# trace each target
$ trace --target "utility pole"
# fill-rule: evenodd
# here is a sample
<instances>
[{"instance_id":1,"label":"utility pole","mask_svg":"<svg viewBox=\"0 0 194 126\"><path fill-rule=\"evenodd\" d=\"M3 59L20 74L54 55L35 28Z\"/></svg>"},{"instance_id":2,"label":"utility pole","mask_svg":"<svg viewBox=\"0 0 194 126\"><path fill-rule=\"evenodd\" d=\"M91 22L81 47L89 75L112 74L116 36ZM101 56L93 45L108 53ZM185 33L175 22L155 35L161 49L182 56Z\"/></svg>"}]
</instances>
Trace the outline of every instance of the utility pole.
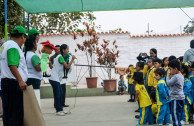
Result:
<instances>
[{"instance_id":1,"label":"utility pole","mask_svg":"<svg viewBox=\"0 0 194 126\"><path fill-rule=\"evenodd\" d=\"M150 33L154 31L152 30L150 30L149 23L148 24L148 30L146 32L148 33L148 37Z\"/></svg>"}]
</instances>

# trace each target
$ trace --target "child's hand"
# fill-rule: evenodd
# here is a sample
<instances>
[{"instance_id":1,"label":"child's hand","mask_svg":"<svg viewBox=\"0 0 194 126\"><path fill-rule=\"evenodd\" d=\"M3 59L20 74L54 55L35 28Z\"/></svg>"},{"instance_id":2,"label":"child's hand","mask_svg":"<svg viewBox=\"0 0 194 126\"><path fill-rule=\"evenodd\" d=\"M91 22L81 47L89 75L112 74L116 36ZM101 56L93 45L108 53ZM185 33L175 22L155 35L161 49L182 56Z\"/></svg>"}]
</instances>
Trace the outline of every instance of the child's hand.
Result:
<instances>
[{"instance_id":1,"label":"child's hand","mask_svg":"<svg viewBox=\"0 0 194 126\"><path fill-rule=\"evenodd\" d=\"M167 95L166 100L169 100L169 97Z\"/></svg>"}]
</instances>

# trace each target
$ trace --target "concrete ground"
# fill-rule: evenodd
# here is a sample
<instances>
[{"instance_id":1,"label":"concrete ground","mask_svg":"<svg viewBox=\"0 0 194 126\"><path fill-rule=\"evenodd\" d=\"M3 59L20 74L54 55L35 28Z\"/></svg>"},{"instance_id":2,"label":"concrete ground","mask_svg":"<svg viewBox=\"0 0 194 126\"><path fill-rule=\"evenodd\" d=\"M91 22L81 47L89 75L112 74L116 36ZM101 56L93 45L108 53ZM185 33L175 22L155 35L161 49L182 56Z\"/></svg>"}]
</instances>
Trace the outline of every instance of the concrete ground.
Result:
<instances>
[{"instance_id":1,"label":"concrete ground","mask_svg":"<svg viewBox=\"0 0 194 126\"><path fill-rule=\"evenodd\" d=\"M55 114L55 110L53 107L53 99L43 99L41 100L42 108L42 112L47 125L48 126L120 126L118 125L125 126L135 126L135 124L139 121L134 118L135 114L139 114L134 112L137 108L137 103L128 103L127 101L129 96L127 95L117 95L115 96L109 96L89 97L80 97L76 98L76 105L75 102L75 98L67 98L67 99L66 103L71 106L69 107L64 109L65 112L71 112L71 114L68 114L64 116L56 116ZM0 126L2 126L2 121L0 121ZM75 103L75 108L71 109L74 105ZM187 126L190 126L194 124L191 124Z\"/></svg>"}]
</instances>

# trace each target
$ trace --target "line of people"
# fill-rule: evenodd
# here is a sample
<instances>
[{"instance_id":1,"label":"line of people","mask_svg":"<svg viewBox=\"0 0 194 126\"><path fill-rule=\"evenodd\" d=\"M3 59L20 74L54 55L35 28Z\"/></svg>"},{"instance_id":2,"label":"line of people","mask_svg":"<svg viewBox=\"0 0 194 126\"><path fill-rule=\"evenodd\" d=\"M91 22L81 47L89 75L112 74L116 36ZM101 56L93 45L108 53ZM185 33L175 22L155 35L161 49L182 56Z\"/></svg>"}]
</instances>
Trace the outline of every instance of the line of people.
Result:
<instances>
[{"instance_id":1,"label":"line of people","mask_svg":"<svg viewBox=\"0 0 194 126\"><path fill-rule=\"evenodd\" d=\"M140 112L140 115L136 115L136 118L139 118L137 125L144 125L147 123L152 124L156 123L158 125L170 125L171 121L170 120L170 112L172 116L173 126L179 126L189 124L189 120L193 120L194 106L193 102L194 98L194 77L192 72L194 72L194 62L190 62L182 63L183 58L181 57L177 59L175 56L166 57L161 61L157 56L157 52L155 49L151 49L149 54L153 53L151 57L147 56L143 58L141 53L137 58L142 61L137 62L136 67L129 65L129 72L126 77L128 80L128 91L130 95L128 102L132 102L137 101L140 108L135 112Z\"/></svg>"}]
</instances>

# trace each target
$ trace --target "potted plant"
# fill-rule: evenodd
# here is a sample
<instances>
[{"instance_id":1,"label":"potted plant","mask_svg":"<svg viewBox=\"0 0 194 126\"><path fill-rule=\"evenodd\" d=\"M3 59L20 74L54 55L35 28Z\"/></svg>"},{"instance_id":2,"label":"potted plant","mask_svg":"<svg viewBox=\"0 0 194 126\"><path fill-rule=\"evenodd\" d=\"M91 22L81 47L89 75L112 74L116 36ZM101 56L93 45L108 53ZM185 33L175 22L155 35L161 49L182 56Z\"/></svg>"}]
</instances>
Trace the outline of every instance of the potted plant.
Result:
<instances>
[{"instance_id":1,"label":"potted plant","mask_svg":"<svg viewBox=\"0 0 194 126\"><path fill-rule=\"evenodd\" d=\"M96 34L95 29L94 31L94 27L90 28L88 23L85 24L85 25L87 29L86 31L89 36L89 39L85 40L84 40L82 44L77 44L78 49L83 52L85 52L87 59L87 61L89 69L89 77L86 77L87 87L90 88L97 88L97 79L99 78L95 77L92 77L92 71L93 57L96 53L96 48L98 44L98 40L99 38ZM82 30L81 33L82 37L84 36L84 32ZM74 38L76 38L75 35Z\"/></svg>"},{"instance_id":2,"label":"potted plant","mask_svg":"<svg viewBox=\"0 0 194 126\"><path fill-rule=\"evenodd\" d=\"M108 40L103 40L103 44L101 44L101 47L97 47L96 49L97 57L97 63L99 63L101 65L105 65L107 69L104 70L106 71L108 75L108 79L103 80L104 84L104 91L116 91L117 80L116 79L112 79L111 76L111 68L114 68L117 63L117 59L119 56L119 50L117 50L116 40L115 40L112 42L111 42Z\"/></svg>"}]
</instances>

